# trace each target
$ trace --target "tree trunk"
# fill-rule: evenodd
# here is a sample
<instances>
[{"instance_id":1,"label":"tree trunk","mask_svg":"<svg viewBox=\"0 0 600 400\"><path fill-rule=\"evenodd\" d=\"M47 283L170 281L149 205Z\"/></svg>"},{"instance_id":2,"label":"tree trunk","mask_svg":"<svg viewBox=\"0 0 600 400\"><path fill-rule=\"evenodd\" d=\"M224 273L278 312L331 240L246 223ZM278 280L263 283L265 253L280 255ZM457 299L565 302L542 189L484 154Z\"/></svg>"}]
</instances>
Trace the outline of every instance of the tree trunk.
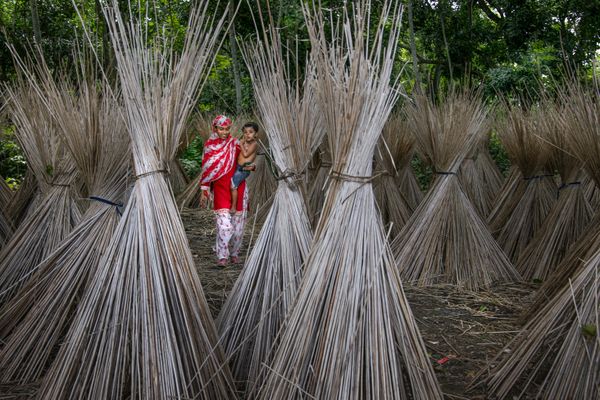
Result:
<instances>
[{"instance_id":1,"label":"tree trunk","mask_svg":"<svg viewBox=\"0 0 600 400\"><path fill-rule=\"evenodd\" d=\"M240 65L237 48L235 26L232 22L229 32L229 36L231 53L233 70L234 76L234 80L236 99L236 112L238 116L242 113L242 90L240 74ZM230 10L230 14L233 18L235 7L234 0L230 0L229 3Z\"/></svg>"},{"instance_id":2,"label":"tree trunk","mask_svg":"<svg viewBox=\"0 0 600 400\"><path fill-rule=\"evenodd\" d=\"M98 30L102 40L102 63L106 76L112 84L116 78L115 60L109 35L107 22L102 11L100 0L95 0L95 5Z\"/></svg>"},{"instance_id":3,"label":"tree trunk","mask_svg":"<svg viewBox=\"0 0 600 400\"><path fill-rule=\"evenodd\" d=\"M442 35L448 64L449 72L450 86L453 82L453 73L452 64L449 52L449 47L446 35L445 26L445 16L442 7L443 7L442 2L438 2L438 10L440 19Z\"/></svg>"},{"instance_id":4,"label":"tree trunk","mask_svg":"<svg viewBox=\"0 0 600 400\"><path fill-rule=\"evenodd\" d=\"M417 56L415 37L414 31L413 10L413 0L408 0L407 4L408 12L409 31L410 37L410 47L411 55L413 63L413 68L415 83L414 89L417 94L422 94L421 85L421 81L418 61Z\"/></svg>"},{"instance_id":5,"label":"tree trunk","mask_svg":"<svg viewBox=\"0 0 600 400\"><path fill-rule=\"evenodd\" d=\"M41 49L41 41L42 37L41 32L40 22L38 13L37 0L30 0L30 9L32 21L32 25L34 34L34 41L37 46Z\"/></svg>"}]
</instances>

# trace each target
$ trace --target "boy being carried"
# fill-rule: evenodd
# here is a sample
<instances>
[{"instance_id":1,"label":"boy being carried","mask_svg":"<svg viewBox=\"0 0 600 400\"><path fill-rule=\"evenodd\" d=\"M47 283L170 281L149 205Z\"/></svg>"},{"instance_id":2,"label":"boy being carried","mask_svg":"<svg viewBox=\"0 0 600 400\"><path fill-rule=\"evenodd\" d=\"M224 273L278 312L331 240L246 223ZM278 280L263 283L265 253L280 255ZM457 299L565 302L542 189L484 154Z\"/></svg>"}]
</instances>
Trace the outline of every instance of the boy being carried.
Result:
<instances>
[{"instance_id":1,"label":"boy being carried","mask_svg":"<svg viewBox=\"0 0 600 400\"><path fill-rule=\"evenodd\" d=\"M254 163L257 155L258 145L256 138L259 129L257 124L253 122L248 122L242 127L243 138L240 142L240 152L237 159L237 166L231 182L231 214L235 214L236 210L238 195L238 187L250 174L256 167Z\"/></svg>"}]
</instances>

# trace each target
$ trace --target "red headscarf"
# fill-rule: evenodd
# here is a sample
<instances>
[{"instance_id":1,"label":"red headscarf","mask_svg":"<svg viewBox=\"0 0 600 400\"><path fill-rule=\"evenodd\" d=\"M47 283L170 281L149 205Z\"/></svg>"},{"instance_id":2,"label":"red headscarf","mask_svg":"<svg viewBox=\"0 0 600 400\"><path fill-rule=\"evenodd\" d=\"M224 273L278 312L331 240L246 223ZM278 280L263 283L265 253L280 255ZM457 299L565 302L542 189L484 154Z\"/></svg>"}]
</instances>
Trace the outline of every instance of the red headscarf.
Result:
<instances>
[{"instance_id":1,"label":"red headscarf","mask_svg":"<svg viewBox=\"0 0 600 400\"><path fill-rule=\"evenodd\" d=\"M211 182L218 180L229 172L234 166L236 162L236 151L239 141L230 135L226 139L221 139L216 132L216 127L227 127L232 125L231 119L223 115L219 115L213 121L213 131L210 137L205 143L202 164L202 173L200 185L202 190L209 190Z\"/></svg>"}]
</instances>

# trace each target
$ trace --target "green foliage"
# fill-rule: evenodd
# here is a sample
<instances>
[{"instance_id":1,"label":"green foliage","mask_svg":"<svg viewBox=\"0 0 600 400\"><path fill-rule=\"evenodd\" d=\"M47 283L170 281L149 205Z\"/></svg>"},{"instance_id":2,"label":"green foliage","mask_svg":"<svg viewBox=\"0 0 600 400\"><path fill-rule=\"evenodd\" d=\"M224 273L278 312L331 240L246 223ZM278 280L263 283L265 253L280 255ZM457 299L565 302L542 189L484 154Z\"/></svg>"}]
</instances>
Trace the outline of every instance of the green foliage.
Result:
<instances>
[{"instance_id":1,"label":"green foliage","mask_svg":"<svg viewBox=\"0 0 600 400\"><path fill-rule=\"evenodd\" d=\"M586 324L581 327L581 330L583 334L587 339L594 340L598 334L598 330L595 324Z\"/></svg>"},{"instance_id":2,"label":"green foliage","mask_svg":"<svg viewBox=\"0 0 600 400\"><path fill-rule=\"evenodd\" d=\"M490 138L489 145L489 151L496 164L504 176L507 176L509 168L511 164L506 151L503 147L499 139L497 133L493 132Z\"/></svg>"},{"instance_id":3,"label":"green foliage","mask_svg":"<svg viewBox=\"0 0 600 400\"><path fill-rule=\"evenodd\" d=\"M486 93L488 97L494 97L498 92L512 97L527 98L536 98L540 87L550 88L556 83L552 75L561 70L561 63L558 51L551 46L548 46L541 42L532 42L527 52L519 57L518 61L511 64L503 64L490 69L487 73L487 78Z\"/></svg>"},{"instance_id":4,"label":"green foliage","mask_svg":"<svg viewBox=\"0 0 600 400\"><path fill-rule=\"evenodd\" d=\"M190 143L186 150L180 155L179 159L184 170L188 177L192 178L197 176L200 173L203 153L203 141L200 136L196 136Z\"/></svg>"},{"instance_id":5,"label":"green foliage","mask_svg":"<svg viewBox=\"0 0 600 400\"><path fill-rule=\"evenodd\" d=\"M429 166L424 162L415 154L411 161L411 166L414 172L420 187L425 192L429 189L433 176L433 172L430 166Z\"/></svg>"},{"instance_id":6,"label":"green foliage","mask_svg":"<svg viewBox=\"0 0 600 400\"><path fill-rule=\"evenodd\" d=\"M6 128L0 136L0 175L4 177L9 186L14 187L18 186L23 179L27 169L27 163L22 151L15 139L14 134L12 129Z\"/></svg>"}]
</instances>

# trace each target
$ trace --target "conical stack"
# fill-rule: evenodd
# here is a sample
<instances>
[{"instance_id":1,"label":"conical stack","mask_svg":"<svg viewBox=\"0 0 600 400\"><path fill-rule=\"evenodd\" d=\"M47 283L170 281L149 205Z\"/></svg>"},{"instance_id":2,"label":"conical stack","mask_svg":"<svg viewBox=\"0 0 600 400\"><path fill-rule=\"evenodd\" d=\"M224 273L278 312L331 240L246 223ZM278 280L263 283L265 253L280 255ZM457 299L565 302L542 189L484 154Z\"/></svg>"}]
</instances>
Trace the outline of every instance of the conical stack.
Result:
<instances>
[{"instance_id":1,"label":"conical stack","mask_svg":"<svg viewBox=\"0 0 600 400\"><path fill-rule=\"evenodd\" d=\"M410 178L405 169L409 163L413 153L414 139L411 133L406 130L402 115L396 114L390 117L384 127L383 133L375 153L375 166L378 177L375 181L373 189L380 212L385 225L390 227L390 239L395 238L414 210L401 192L399 172L404 172L404 178Z\"/></svg>"},{"instance_id":2,"label":"conical stack","mask_svg":"<svg viewBox=\"0 0 600 400\"><path fill-rule=\"evenodd\" d=\"M81 223L68 235L58 248L36 267L32 277L10 302L0 309L0 336L4 344L0 353L0 381L7 382L32 383L41 378L61 343L70 325L79 301L89 287L89 279L96 271L102 255L108 246L119 219L120 209L115 205L122 203L130 166L130 153L121 109L106 87L101 93L94 79L80 80L76 86L64 80L60 85L55 85L48 69L42 71L42 91L47 94L48 111L54 115L61 128L61 133L79 169L89 195L90 206L82 217ZM43 60L38 60L38 66L44 65ZM87 69L82 68L82 76Z\"/></svg>"},{"instance_id":3,"label":"conical stack","mask_svg":"<svg viewBox=\"0 0 600 400\"><path fill-rule=\"evenodd\" d=\"M435 105L425 97L417 96L413 104L407 106L406 112L410 126L415 133L416 143L420 153L426 158L436 174L433 186L391 246L403 279L425 286L440 283L450 283L462 289L476 290L490 285L495 282L511 282L519 279L519 275L491 235L487 227L461 187L457 174L463 159L480 140L481 132L486 130L486 113L479 96L466 94L452 94L441 105Z\"/></svg>"},{"instance_id":4,"label":"conical stack","mask_svg":"<svg viewBox=\"0 0 600 400\"><path fill-rule=\"evenodd\" d=\"M377 212L372 187L372 161L377 141L398 94L397 88L389 86L396 50L401 12L384 2L380 21L389 23L385 38L382 25L369 32L370 10L368 0L355 3L351 12L344 8L342 20L328 33L320 11L304 9L315 58L317 78L318 109L323 113L332 159L331 181L295 305L287 320L272 364L263 368L267 382L257 390L259 398L268 399L316 398L321 399L389 399L414 398L441 399L442 395L427 357L426 351L404 295L383 230L382 222Z\"/></svg>"},{"instance_id":5,"label":"conical stack","mask_svg":"<svg viewBox=\"0 0 600 400\"><path fill-rule=\"evenodd\" d=\"M557 187L549 165L554 151L547 139L542 136L544 132L542 128L543 116L538 110L524 110L520 108L506 106L504 111L506 115L506 119L498 121L497 130L501 140L512 162L517 165L523 178L513 178L514 188L511 192L500 194L508 196L505 202L496 205L488 218L490 229L500 245L511 260L515 263L519 256L542 226L556 200Z\"/></svg>"},{"instance_id":6,"label":"conical stack","mask_svg":"<svg viewBox=\"0 0 600 400\"><path fill-rule=\"evenodd\" d=\"M324 132L320 125L320 114L315 113L314 76L309 66L303 86L295 86L284 60L290 57L284 53L277 28L265 28L265 37L254 45L246 44L242 51L252 79L258 109L269 139L270 152L278 177L277 186L272 205L245 265L219 316L218 325L226 355L232 359L232 371L236 380L243 382L250 389L257 381L261 368L271 361L269 352L276 350L276 337L293 303L302 277L301 269L307 258L312 235L311 227L305 202L306 196L304 177L309 162Z\"/></svg>"},{"instance_id":7,"label":"conical stack","mask_svg":"<svg viewBox=\"0 0 600 400\"><path fill-rule=\"evenodd\" d=\"M73 159L60 139L59 128L46 108L44 101L31 84L19 79L15 84L6 88L8 111L16 126L15 134L25 154L30 169L35 176L40 193L38 197L37 206L31 210L26 218L19 226L0 254L0 306L9 300L26 281L37 265L55 250L58 245L64 240L81 218L81 213L74 199L79 197L75 188L77 170Z\"/></svg>"},{"instance_id":8,"label":"conical stack","mask_svg":"<svg viewBox=\"0 0 600 400\"><path fill-rule=\"evenodd\" d=\"M503 177L492 159L488 149L489 145L489 136L482 131L482 135L479 143L474 146L462 163L459 172L462 187L481 217L485 220L494 206L495 199L501 188L503 183Z\"/></svg>"},{"instance_id":9,"label":"conical stack","mask_svg":"<svg viewBox=\"0 0 600 400\"><path fill-rule=\"evenodd\" d=\"M600 316L600 236L597 228L595 241L588 242L587 253L570 266L571 276L564 274L563 286L533 317L522 330L499 354L484 373L490 371L486 381L489 386L491 396L504 398L513 394L516 381L525 382L521 393L533 390L537 391L537 397L547 399L575 399L592 400L600 398L600 338L598 328ZM596 182L600 182L600 126L598 122L600 111L597 92L587 91L572 83L568 92L562 94L561 102L565 108L564 114L569 120L571 127L564 132L568 138L570 152L583 162L588 173Z\"/></svg>"},{"instance_id":10,"label":"conical stack","mask_svg":"<svg viewBox=\"0 0 600 400\"><path fill-rule=\"evenodd\" d=\"M554 205L544 223L527 247L523 250L516 265L518 270L526 281L536 280L545 281L547 277L553 273L571 246L575 244L591 219L594 212L585 195L582 183L584 176L581 162L569 152L566 130L573 129L569 124L563 107L549 105L544 110L541 118L544 135L557 149L554 162L562 180L557 193L558 200Z\"/></svg>"},{"instance_id":11,"label":"conical stack","mask_svg":"<svg viewBox=\"0 0 600 400\"><path fill-rule=\"evenodd\" d=\"M165 174L166 166L174 157L190 112L197 99L203 76L211 64L227 12L218 20L209 16L207 2L191 10L182 52L176 57L165 37L160 36L164 31L153 26L154 21L129 14L125 23L118 9L118 0L102 5L118 66L118 76L123 99L125 120L131 143L135 181L128 204L96 272L90 282L90 288L81 300L72 325L52 367L44 379L38 396L45 399L94 397L103 399L132 398L167 399L172 398L235 399L235 391L202 289L178 210ZM148 38L155 31L157 36Z\"/></svg>"}]
</instances>

